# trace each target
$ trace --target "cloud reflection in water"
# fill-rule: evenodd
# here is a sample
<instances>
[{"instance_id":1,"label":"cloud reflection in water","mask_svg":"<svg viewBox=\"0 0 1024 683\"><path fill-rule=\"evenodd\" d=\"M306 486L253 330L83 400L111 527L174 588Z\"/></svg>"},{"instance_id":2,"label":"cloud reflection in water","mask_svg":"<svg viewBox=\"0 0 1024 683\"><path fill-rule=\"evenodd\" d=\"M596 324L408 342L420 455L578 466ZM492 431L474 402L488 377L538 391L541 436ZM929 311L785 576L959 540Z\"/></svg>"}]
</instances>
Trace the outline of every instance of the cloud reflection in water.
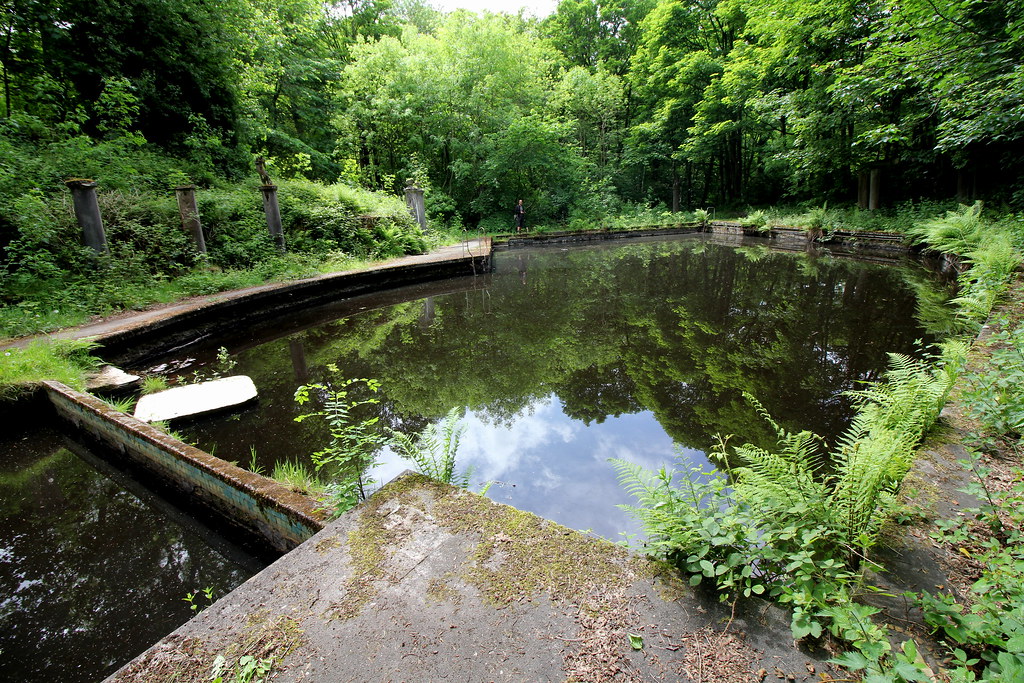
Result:
<instances>
[{"instance_id":1,"label":"cloud reflection in water","mask_svg":"<svg viewBox=\"0 0 1024 683\"><path fill-rule=\"evenodd\" d=\"M620 540L622 533L637 534L641 532L640 523L615 506L634 502L619 483L609 458L619 458L652 469L672 464L676 457L672 442L650 411L608 418L604 422L586 425L565 415L557 397L553 394L545 400L536 402L513 419L508 426L494 424L470 411L463 420L467 428L459 447L457 470L473 467L472 490L479 490L486 481L494 482L488 493L488 498L529 511L574 529L589 530L611 540ZM372 473L378 481L388 481L410 465L386 448L380 457L381 465ZM711 467L705 455L700 450L682 449L681 454L692 464Z\"/></svg>"}]
</instances>

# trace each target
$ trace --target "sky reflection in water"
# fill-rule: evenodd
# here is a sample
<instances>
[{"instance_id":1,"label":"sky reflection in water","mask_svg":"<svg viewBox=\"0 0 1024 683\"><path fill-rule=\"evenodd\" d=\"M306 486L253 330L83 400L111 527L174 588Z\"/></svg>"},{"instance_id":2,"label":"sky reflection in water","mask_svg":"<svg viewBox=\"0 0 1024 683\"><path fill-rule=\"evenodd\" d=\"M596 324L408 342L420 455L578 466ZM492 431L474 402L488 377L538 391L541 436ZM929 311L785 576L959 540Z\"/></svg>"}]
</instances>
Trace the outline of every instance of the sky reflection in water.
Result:
<instances>
[{"instance_id":1,"label":"sky reflection in water","mask_svg":"<svg viewBox=\"0 0 1024 683\"><path fill-rule=\"evenodd\" d=\"M460 443L458 465L460 472L472 467L471 490L478 490L487 482L493 482L487 496L493 500L527 510L575 529L587 530L611 540L621 540L621 534L640 534L640 525L614 506L635 503L617 481L609 459L618 458L652 469L671 463L676 455L672 440L662 429L650 411L608 418L605 422L588 426L565 415L558 397L551 395L547 400L538 402L516 417L510 426L490 424L469 411L465 418L466 431ZM374 478L386 483L410 465L386 448L379 458L381 465L373 471ZM712 466L700 450L681 449L680 454L690 463L707 469Z\"/></svg>"},{"instance_id":2,"label":"sky reflection in water","mask_svg":"<svg viewBox=\"0 0 1024 683\"><path fill-rule=\"evenodd\" d=\"M454 406L468 406L458 468L475 467L474 488L494 480L488 496L577 529L587 529L613 540L640 530L636 522L616 505L633 502L623 490L608 459L616 456L652 469L675 463L674 441L682 446L683 469L709 466L705 455L719 433L770 448L774 433L742 396L752 392L786 429L809 429L832 440L846 427L852 406L843 392L884 372L888 352L913 353L928 331L916 320L916 311L935 285L923 270L804 254L772 252L762 244L737 247L697 236L672 239L496 253L494 273L343 300L276 319L190 352L200 365L213 363L217 346L224 345L239 363L233 372L252 376L260 392L259 405L242 413L181 427L188 437L222 458L248 464L252 447L268 473L276 460L305 460L327 442L326 430L310 419L298 424L293 394L299 384L336 382L339 378L373 378L381 381L380 424L409 434L442 417ZM385 449L373 478L385 482L408 466Z\"/></svg>"}]
</instances>

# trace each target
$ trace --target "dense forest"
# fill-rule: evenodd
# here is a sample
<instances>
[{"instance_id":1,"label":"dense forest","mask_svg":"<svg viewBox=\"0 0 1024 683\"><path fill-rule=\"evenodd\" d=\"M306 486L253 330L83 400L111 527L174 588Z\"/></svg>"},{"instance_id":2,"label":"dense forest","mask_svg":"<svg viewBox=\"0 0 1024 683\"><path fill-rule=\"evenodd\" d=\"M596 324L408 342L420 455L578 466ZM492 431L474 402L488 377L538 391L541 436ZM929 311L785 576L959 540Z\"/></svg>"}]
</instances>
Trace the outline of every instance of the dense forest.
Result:
<instances>
[{"instance_id":1,"label":"dense forest","mask_svg":"<svg viewBox=\"0 0 1024 683\"><path fill-rule=\"evenodd\" d=\"M293 251L358 253L351 217L380 211L377 192L395 196L411 177L424 188L432 227L507 229L514 199L525 198L530 222L587 226L604 216L655 207L675 211L710 207L737 210L769 204L887 207L920 200L986 200L989 207L1024 207L1024 1L1012 0L563 0L549 18L436 10L425 0L217 0L97 0L87 3L9 0L2 15L0 134L0 301L21 304L38 293L40 278L86 272L84 256L67 251L75 239L64 180L77 176L99 180L108 227L130 244L114 249L124 282L195 263L176 220L171 187L197 183L212 263L222 268L253 267L274 253L261 225L253 159L263 155L274 181L284 183L282 212ZM368 255L415 250L424 243L396 206L389 207L391 231L360 238ZM391 250L371 249L373 241L393 241ZM48 300L36 308L67 309Z\"/></svg>"},{"instance_id":2,"label":"dense forest","mask_svg":"<svg viewBox=\"0 0 1024 683\"><path fill-rule=\"evenodd\" d=\"M422 0L344 0L340 2L235 0L99 0L89 3L13 0L4 7L2 50L4 135L47 142L84 135L94 139L130 138L227 174L246 174L253 151L272 158L281 174L331 182L343 179L375 189L397 191L409 176L430 184L436 208L472 221L497 213L522 193L545 219L604 210L616 202L663 202L671 208L773 202L781 198L858 201L876 171L883 201L955 196L1022 202L1021 160L1024 156L1024 4L1016 0L644 0L624 1L564 0L546 20L460 11L443 16Z\"/></svg>"}]
</instances>

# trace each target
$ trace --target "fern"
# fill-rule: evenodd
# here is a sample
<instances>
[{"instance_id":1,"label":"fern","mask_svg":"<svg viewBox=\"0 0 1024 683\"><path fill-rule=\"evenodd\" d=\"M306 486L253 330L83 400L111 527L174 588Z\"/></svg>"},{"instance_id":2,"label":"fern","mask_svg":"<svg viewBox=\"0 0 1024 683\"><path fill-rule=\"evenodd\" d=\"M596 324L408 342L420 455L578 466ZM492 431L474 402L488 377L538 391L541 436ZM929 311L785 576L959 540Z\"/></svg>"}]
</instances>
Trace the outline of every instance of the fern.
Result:
<instances>
[{"instance_id":1,"label":"fern","mask_svg":"<svg viewBox=\"0 0 1024 683\"><path fill-rule=\"evenodd\" d=\"M933 248L945 253L965 254L977 245L981 240L982 228L981 214L982 202L977 202L971 206L961 205L957 211L948 211L944 217L932 219L912 226L908 231L909 236L919 242L926 242Z\"/></svg>"},{"instance_id":2,"label":"fern","mask_svg":"<svg viewBox=\"0 0 1024 683\"><path fill-rule=\"evenodd\" d=\"M652 471L634 463L618 459L610 459L620 483L637 501L637 505L619 505L620 509L627 511L641 521L648 535L648 544L670 559L681 560L707 543L712 532L716 531L718 525L716 521L722 510L737 508L736 501L729 496L727 481L721 474L705 472L702 468L690 466L683 470L662 468Z\"/></svg>"},{"instance_id":3,"label":"fern","mask_svg":"<svg viewBox=\"0 0 1024 683\"><path fill-rule=\"evenodd\" d=\"M398 455L414 464L419 473L442 482L459 486L464 488L468 486L471 470L459 474L455 474L456 456L461 438L465 431L465 426L462 422L462 407L453 407L440 422L431 424L414 437L392 430L392 438L391 445Z\"/></svg>"}]
</instances>

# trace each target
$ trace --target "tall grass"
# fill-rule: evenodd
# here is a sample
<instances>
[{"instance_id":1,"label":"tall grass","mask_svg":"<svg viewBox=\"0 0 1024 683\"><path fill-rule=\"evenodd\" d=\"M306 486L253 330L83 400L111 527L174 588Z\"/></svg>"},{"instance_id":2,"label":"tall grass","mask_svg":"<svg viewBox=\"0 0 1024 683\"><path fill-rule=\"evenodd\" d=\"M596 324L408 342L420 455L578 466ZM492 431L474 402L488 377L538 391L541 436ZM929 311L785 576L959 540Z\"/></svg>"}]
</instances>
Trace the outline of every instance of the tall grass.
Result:
<instances>
[{"instance_id":1,"label":"tall grass","mask_svg":"<svg viewBox=\"0 0 1024 683\"><path fill-rule=\"evenodd\" d=\"M84 390L86 374L98 367L101 361L89 353L98 346L94 341L87 340L42 340L33 342L23 348L13 347L0 351L0 401L12 399L29 390L33 383L43 380L56 380L78 390Z\"/></svg>"}]
</instances>

